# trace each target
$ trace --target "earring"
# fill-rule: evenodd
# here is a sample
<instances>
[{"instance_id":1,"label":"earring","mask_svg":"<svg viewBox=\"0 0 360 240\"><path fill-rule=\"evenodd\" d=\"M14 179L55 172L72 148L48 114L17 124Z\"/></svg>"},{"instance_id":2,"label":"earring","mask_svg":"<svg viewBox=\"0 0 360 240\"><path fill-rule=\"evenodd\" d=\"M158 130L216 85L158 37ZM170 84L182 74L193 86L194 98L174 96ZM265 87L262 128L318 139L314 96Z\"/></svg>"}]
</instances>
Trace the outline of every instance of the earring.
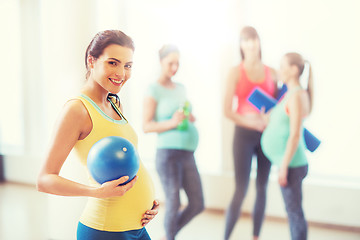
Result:
<instances>
[{"instance_id":1,"label":"earring","mask_svg":"<svg viewBox=\"0 0 360 240\"><path fill-rule=\"evenodd\" d=\"M94 64L94 58L91 56L89 56L88 59L88 63L90 68L93 68Z\"/></svg>"}]
</instances>

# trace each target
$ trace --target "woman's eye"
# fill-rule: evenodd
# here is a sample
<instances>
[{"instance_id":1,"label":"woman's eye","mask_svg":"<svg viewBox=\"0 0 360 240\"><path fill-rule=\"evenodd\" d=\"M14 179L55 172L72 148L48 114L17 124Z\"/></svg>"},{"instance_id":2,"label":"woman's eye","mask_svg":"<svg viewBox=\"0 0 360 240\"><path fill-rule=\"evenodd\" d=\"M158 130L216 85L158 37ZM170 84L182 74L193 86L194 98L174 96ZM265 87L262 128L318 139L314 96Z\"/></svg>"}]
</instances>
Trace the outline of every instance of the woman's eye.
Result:
<instances>
[{"instance_id":1,"label":"woman's eye","mask_svg":"<svg viewBox=\"0 0 360 240\"><path fill-rule=\"evenodd\" d=\"M131 69L132 67L132 65L125 65L125 68Z\"/></svg>"},{"instance_id":2,"label":"woman's eye","mask_svg":"<svg viewBox=\"0 0 360 240\"><path fill-rule=\"evenodd\" d=\"M117 66L117 62L114 61L110 61L109 64L113 66Z\"/></svg>"}]
</instances>

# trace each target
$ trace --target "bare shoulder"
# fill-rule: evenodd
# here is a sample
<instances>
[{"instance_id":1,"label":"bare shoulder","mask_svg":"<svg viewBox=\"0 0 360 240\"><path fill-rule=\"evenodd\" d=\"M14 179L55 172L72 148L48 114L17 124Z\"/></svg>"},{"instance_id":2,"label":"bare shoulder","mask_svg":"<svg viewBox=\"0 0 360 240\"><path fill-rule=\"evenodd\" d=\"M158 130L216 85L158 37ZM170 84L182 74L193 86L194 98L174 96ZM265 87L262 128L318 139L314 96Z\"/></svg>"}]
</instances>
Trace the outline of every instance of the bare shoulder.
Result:
<instances>
[{"instance_id":1,"label":"bare shoulder","mask_svg":"<svg viewBox=\"0 0 360 240\"><path fill-rule=\"evenodd\" d=\"M294 91L291 95L289 100L292 101L301 101L303 97L306 92L306 90L302 89L298 91Z\"/></svg>"},{"instance_id":2,"label":"bare shoulder","mask_svg":"<svg viewBox=\"0 0 360 240\"><path fill-rule=\"evenodd\" d=\"M240 75L239 73L240 71L239 72L240 66L240 64L239 64L235 66L233 66L229 69L228 80L228 81L233 82L237 82Z\"/></svg>"},{"instance_id":3,"label":"bare shoulder","mask_svg":"<svg viewBox=\"0 0 360 240\"><path fill-rule=\"evenodd\" d=\"M296 95L298 96L298 100L306 104L309 100L309 95L307 90L303 89L300 91L298 91Z\"/></svg>"},{"instance_id":4,"label":"bare shoulder","mask_svg":"<svg viewBox=\"0 0 360 240\"><path fill-rule=\"evenodd\" d=\"M301 115L306 115L308 113L309 109L309 96L306 90L302 90L294 93L289 100L289 107L293 109L298 109L303 114Z\"/></svg>"},{"instance_id":5,"label":"bare shoulder","mask_svg":"<svg viewBox=\"0 0 360 240\"><path fill-rule=\"evenodd\" d=\"M150 95L146 95L144 98L144 103L147 104L147 103L154 104L154 103L157 104L157 103L156 99L152 96Z\"/></svg>"},{"instance_id":6,"label":"bare shoulder","mask_svg":"<svg viewBox=\"0 0 360 240\"><path fill-rule=\"evenodd\" d=\"M67 115L66 116L75 118L79 120L85 119L89 117L88 111L84 105L81 100L77 99L72 99L68 101L67 101L64 106L63 109L63 114Z\"/></svg>"},{"instance_id":7,"label":"bare shoulder","mask_svg":"<svg viewBox=\"0 0 360 240\"><path fill-rule=\"evenodd\" d=\"M236 65L231 67L230 69L230 73L239 75L240 64L238 64Z\"/></svg>"},{"instance_id":8,"label":"bare shoulder","mask_svg":"<svg viewBox=\"0 0 360 240\"><path fill-rule=\"evenodd\" d=\"M89 114L85 106L80 99L72 99L67 102L66 102L64 106L61 114L60 121L64 122L66 124L71 124L71 127L79 131L81 135L85 134L86 135L91 131L92 127L92 122Z\"/></svg>"},{"instance_id":9,"label":"bare shoulder","mask_svg":"<svg viewBox=\"0 0 360 240\"><path fill-rule=\"evenodd\" d=\"M274 82L276 82L278 77L277 76L277 71L273 68L269 67L270 73L272 78Z\"/></svg>"}]
</instances>

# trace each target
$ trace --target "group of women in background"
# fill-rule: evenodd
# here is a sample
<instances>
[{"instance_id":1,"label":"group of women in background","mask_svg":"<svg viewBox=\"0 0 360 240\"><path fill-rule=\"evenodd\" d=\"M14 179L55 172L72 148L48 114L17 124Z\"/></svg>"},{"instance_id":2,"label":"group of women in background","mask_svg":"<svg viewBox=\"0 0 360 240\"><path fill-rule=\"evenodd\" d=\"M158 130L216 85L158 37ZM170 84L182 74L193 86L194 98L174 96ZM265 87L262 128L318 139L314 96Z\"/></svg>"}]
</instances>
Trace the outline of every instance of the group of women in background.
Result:
<instances>
[{"instance_id":1,"label":"group of women in background","mask_svg":"<svg viewBox=\"0 0 360 240\"><path fill-rule=\"evenodd\" d=\"M262 63L261 54L260 39L256 30L251 27L246 27L241 30L240 43L241 63L231 69L226 84L226 90L224 104L224 115L235 123L233 150L235 177L235 191L231 202L226 212L226 221L224 239L229 239L234 227L240 216L242 203L246 195L250 178L252 158L256 154L257 162L256 189L256 198L253 211L253 238L258 240L265 213L267 184L272 164L279 167L279 182L289 220L291 236L293 240L300 240L307 239L307 224L302 207L302 181L307 174L308 166L305 154L305 143L303 135L303 120L310 113L312 104L312 78L310 69L307 89L301 88L300 79L306 65L310 68L309 64L297 53L288 53L282 58L279 73ZM177 48L173 46L165 46L159 51L162 72L157 82L151 85L145 99L144 108L144 132L158 132L158 148L156 158L156 165L166 196L166 207L165 226L167 239L174 239L175 235L184 224L203 209L203 197L201 193L201 184L193 155L196 147L197 139L192 122L196 119L190 114L190 128L186 131L179 130L175 127L185 118L183 113L178 111L178 106L186 101L184 86L178 83L173 82L172 78L176 73L179 63L179 53ZM247 99L255 88L259 88L274 98L277 98L277 80L287 85L287 92L280 102L271 112L266 114L262 111L258 111ZM185 210L179 211L179 191L182 186L189 199L189 204Z\"/></svg>"},{"instance_id":2,"label":"group of women in background","mask_svg":"<svg viewBox=\"0 0 360 240\"><path fill-rule=\"evenodd\" d=\"M259 35L253 27L244 27L241 32L240 41L241 63L230 70L226 84L226 91L224 103L224 115L235 124L233 146L235 181L235 191L229 207L226 212L226 221L224 239L229 239L241 212L241 207L249 186L252 158L255 154L257 159L256 196L253 213L253 238L258 240L265 213L267 184L272 164L279 167L279 181L289 221L292 240L307 240L307 226L302 207L302 193L301 186L308 169L303 136L303 120L310 113L312 104L312 81L310 73L307 90L301 87L300 78L305 66L310 66L298 53L288 53L282 59L278 74L262 62ZM38 180L38 189L43 192L66 196L86 196L90 197L79 223L77 236L78 240L87 239L150 239L144 226L158 214L159 203L155 200L151 178L142 164L137 177L127 184L118 185L128 180L126 177L102 184L95 183L89 175L90 184L86 185L71 181L59 175L62 166L70 151L74 148L86 170L86 157L92 145L98 140L106 136L115 135L126 138L137 147L137 138L135 133L122 112L122 104L116 95L131 75L132 59L134 48L131 38L120 31L112 30L98 33L90 43L85 56L85 63L87 70L87 80L79 97L68 101L64 107L48 149L46 160ZM153 132L157 133L156 167L165 193L165 216L164 223L166 240L174 240L180 230L204 209L204 200L201 182L194 155L198 142L198 133L194 124L195 120L184 85L172 79L179 69L179 49L172 45L164 45L159 51L161 71L156 81L148 87L144 100L143 129L146 133ZM277 105L268 113L258 110L247 101L247 97L255 88L259 88L273 97L277 96L277 79L287 85L287 92ZM180 195L181 189L186 193L188 200L187 206L181 208ZM138 206L130 203L139 197Z\"/></svg>"},{"instance_id":3,"label":"group of women in background","mask_svg":"<svg viewBox=\"0 0 360 240\"><path fill-rule=\"evenodd\" d=\"M242 204L248 188L251 169L252 157L256 154L257 162L256 189L256 197L253 212L253 240L258 239L263 221L265 212L267 187L271 164L279 167L278 179L283 197L289 221L291 236L292 240L300 240L307 239L307 224L302 207L302 181L307 174L308 165L305 153L305 143L303 135L303 120L311 112L313 91L310 65L297 53L288 53L282 58L278 74L262 62L260 40L257 31L251 27L242 28L240 39L241 63L232 69L228 77L224 105L225 116L234 122L235 126L233 145L233 150L235 177L235 191L231 203L226 213L225 240L229 238L240 215ZM266 115L263 110L260 112L247 101L248 96L256 87L261 89L270 96L277 97L277 80L287 85L287 92L277 105ZM308 89L301 88L300 78L306 64L309 68ZM234 96L237 101L236 111L232 109Z\"/></svg>"}]
</instances>

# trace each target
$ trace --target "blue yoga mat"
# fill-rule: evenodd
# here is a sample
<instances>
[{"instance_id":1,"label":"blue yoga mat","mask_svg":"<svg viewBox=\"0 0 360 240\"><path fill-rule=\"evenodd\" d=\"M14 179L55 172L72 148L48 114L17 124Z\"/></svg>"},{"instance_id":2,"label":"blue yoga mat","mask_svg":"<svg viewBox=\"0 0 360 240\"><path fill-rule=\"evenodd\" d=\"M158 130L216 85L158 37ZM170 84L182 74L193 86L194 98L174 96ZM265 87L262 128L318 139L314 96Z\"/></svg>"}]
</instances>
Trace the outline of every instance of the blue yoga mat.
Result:
<instances>
[{"instance_id":1,"label":"blue yoga mat","mask_svg":"<svg viewBox=\"0 0 360 240\"><path fill-rule=\"evenodd\" d=\"M277 101L277 100L272 97L261 90L257 88L255 88L248 98L248 101L252 104L258 109L261 110L261 108L265 107L265 112L266 112L276 105ZM321 142L318 138L317 138L309 131L305 128L304 129L304 138L306 145L307 149L312 152L313 152L317 149Z\"/></svg>"}]
</instances>

